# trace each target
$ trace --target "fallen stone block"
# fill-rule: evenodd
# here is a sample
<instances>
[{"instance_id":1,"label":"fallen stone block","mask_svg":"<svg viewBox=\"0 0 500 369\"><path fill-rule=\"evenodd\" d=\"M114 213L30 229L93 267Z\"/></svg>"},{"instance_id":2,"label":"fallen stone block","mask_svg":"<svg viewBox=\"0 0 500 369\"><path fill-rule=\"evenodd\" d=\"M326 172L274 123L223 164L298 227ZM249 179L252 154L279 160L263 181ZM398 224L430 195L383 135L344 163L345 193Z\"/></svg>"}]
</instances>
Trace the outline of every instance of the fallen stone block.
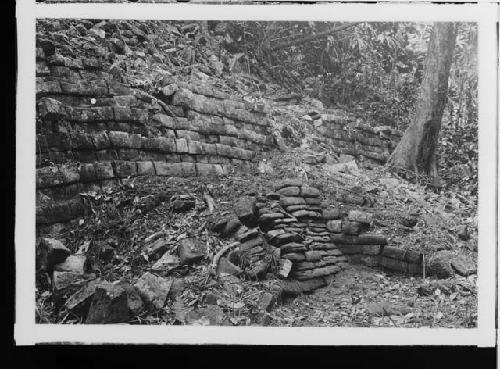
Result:
<instances>
[{"instance_id":1,"label":"fallen stone block","mask_svg":"<svg viewBox=\"0 0 500 369\"><path fill-rule=\"evenodd\" d=\"M244 271L239 267L234 264L226 258L222 256L219 260L217 267L216 273L219 274L226 274L238 276Z\"/></svg>"},{"instance_id":2,"label":"fallen stone block","mask_svg":"<svg viewBox=\"0 0 500 369\"><path fill-rule=\"evenodd\" d=\"M433 276L442 279L448 278L454 276L454 270L451 264L452 259L453 260L454 256L451 252L447 251L440 251L430 258L427 268L427 272L429 276Z\"/></svg>"},{"instance_id":3,"label":"fallen stone block","mask_svg":"<svg viewBox=\"0 0 500 369\"><path fill-rule=\"evenodd\" d=\"M151 273L147 272L140 277L140 279L133 285L138 291L141 297L147 304L152 305L155 309L160 309L164 306L171 287L173 282L173 279L168 279L161 277L156 276Z\"/></svg>"},{"instance_id":4,"label":"fallen stone block","mask_svg":"<svg viewBox=\"0 0 500 369\"><path fill-rule=\"evenodd\" d=\"M88 324L99 324L122 323L129 321L129 311L126 291L118 285L110 284L102 284L97 286L91 302L85 323Z\"/></svg>"},{"instance_id":5,"label":"fallen stone block","mask_svg":"<svg viewBox=\"0 0 500 369\"><path fill-rule=\"evenodd\" d=\"M371 214L357 210L353 210L348 213L348 220L353 222L357 222L370 225L373 221L373 217L372 214Z\"/></svg>"},{"instance_id":6,"label":"fallen stone block","mask_svg":"<svg viewBox=\"0 0 500 369\"><path fill-rule=\"evenodd\" d=\"M82 254L78 254L74 255L70 255L61 263L54 265L54 270L60 272L70 272L79 274L83 275L87 271L88 267L87 260L86 256Z\"/></svg>"},{"instance_id":7,"label":"fallen stone block","mask_svg":"<svg viewBox=\"0 0 500 369\"><path fill-rule=\"evenodd\" d=\"M452 268L456 271L456 273L462 276L466 277L477 272L477 267L475 263L473 261L462 256L457 256L451 260L451 264Z\"/></svg>"},{"instance_id":8,"label":"fallen stone block","mask_svg":"<svg viewBox=\"0 0 500 369\"><path fill-rule=\"evenodd\" d=\"M51 238L42 238L38 244L37 242L36 255L36 260L37 270L48 271L52 270L53 266L62 262L64 262L71 252L61 241Z\"/></svg>"},{"instance_id":9,"label":"fallen stone block","mask_svg":"<svg viewBox=\"0 0 500 369\"><path fill-rule=\"evenodd\" d=\"M342 221L341 227L342 229L342 233L348 235L358 235L368 230L369 228L369 224L355 221Z\"/></svg>"},{"instance_id":10,"label":"fallen stone block","mask_svg":"<svg viewBox=\"0 0 500 369\"><path fill-rule=\"evenodd\" d=\"M171 199L171 203L172 211L175 213L180 213L189 211L195 208L196 203L194 199L189 196L185 195L180 195L182 196L174 197Z\"/></svg>"},{"instance_id":11,"label":"fallen stone block","mask_svg":"<svg viewBox=\"0 0 500 369\"><path fill-rule=\"evenodd\" d=\"M199 261L203 259L206 255L207 249L206 244L197 239L193 238L186 238L179 241L179 244L177 249L181 264L191 264Z\"/></svg>"},{"instance_id":12,"label":"fallen stone block","mask_svg":"<svg viewBox=\"0 0 500 369\"><path fill-rule=\"evenodd\" d=\"M257 213L256 202L255 198L246 196L239 199L236 203L234 207L234 211L236 215L242 223L248 227L255 227L257 224Z\"/></svg>"}]
</instances>

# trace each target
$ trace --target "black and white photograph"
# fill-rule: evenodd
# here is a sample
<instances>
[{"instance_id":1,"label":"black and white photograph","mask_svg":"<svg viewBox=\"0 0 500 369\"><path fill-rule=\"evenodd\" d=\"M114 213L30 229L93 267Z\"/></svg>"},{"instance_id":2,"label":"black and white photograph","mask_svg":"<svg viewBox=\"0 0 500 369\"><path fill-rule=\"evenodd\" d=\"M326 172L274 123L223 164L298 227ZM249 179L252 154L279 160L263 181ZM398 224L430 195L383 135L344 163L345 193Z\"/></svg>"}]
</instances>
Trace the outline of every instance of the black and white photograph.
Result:
<instances>
[{"instance_id":1,"label":"black and white photograph","mask_svg":"<svg viewBox=\"0 0 500 369\"><path fill-rule=\"evenodd\" d=\"M34 322L37 327L88 325L152 326L243 327L288 327L447 329L478 330L478 296L479 254L494 256L496 245L481 241L479 206L480 192L479 160L496 153L482 153L479 143L480 82L479 22L464 20L331 20L311 19L297 20L153 19L108 17L36 17L32 66L36 66L34 100L32 129L35 203L33 245L22 245L33 251ZM481 127L495 134L496 121L481 120Z\"/></svg>"}]
</instances>

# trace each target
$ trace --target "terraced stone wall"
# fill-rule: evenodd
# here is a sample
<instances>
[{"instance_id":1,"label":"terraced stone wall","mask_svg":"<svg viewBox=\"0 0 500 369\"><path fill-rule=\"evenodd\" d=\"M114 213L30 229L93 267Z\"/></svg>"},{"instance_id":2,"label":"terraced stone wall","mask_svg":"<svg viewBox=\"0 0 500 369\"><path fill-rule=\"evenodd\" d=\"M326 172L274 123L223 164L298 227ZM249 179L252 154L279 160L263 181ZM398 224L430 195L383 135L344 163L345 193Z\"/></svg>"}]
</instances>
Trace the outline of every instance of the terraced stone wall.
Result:
<instances>
[{"instance_id":1,"label":"terraced stone wall","mask_svg":"<svg viewBox=\"0 0 500 369\"><path fill-rule=\"evenodd\" d=\"M105 58L107 50L92 50L93 57L76 57L54 47L50 40L37 40L36 67L37 89L36 153L37 223L46 224L64 221L83 215L84 209L77 196L82 191L115 184L124 178L145 175L174 176L218 175L227 173L231 166L243 167L254 158L256 152L271 147L272 143L266 114L245 104L243 100L206 85L178 82L167 78L161 94L155 97L124 82L118 73L112 72Z\"/></svg>"},{"instance_id":2,"label":"terraced stone wall","mask_svg":"<svg viewBox=\"0 0 500 369\"><path fill-rule=\"evenodd\" d=\"M322 135L333 145L338 154L346 154L351 155L357 158L361 157L375 164L384 164L397 145L402 136L403 132L392 128L388 126L381 126L373 127L369 125L356 123L354 119L339 115L333 114L321 114L321 120L318 124L317 128Z\"/></svg>"}]
</instances>

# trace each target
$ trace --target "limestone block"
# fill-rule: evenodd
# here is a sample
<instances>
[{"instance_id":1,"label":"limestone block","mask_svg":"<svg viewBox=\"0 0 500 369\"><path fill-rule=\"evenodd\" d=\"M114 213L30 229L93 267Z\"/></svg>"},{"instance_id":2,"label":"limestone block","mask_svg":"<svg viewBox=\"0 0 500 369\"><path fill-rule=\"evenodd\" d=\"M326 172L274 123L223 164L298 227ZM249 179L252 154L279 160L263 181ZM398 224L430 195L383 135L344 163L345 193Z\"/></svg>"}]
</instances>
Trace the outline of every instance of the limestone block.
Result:
<instances>
[{"instance_id":1,"label":"limestone block","mask_svg":"<svg viewBox=\"0 0 500 369\"><path fill-rule=\"evenodd\" d=\"M130 136L127 132L115 131L111 131L107 133L112 146L115 148L131 148L132 146Z\"/></svg>"},{"instance_id":2,"label":"limestone block","mask_svg":"<svg viewBox=\"0 0 500 369\"><path fill-rule=\"evenodd\" d=\"M119 159L127 161L134 161L139 160L140 156L139 155L139 150L135 149L131 149L124 148L117 150L117 151Z\"/></svg>"},{"instance_id":3,"label":"limestone block","mask_svg":"<svg viewBox=\"0 0 500 369\"><path fill-rule=\"evenodd\" d=\"M188 153L192 155L198 155L203 153L203 148L200 142L196 141L189 140L187 143L188 145Z\"/></svg>"},{"instance_id":4,"label":"limestone block","mask_svg":"<svg viewBox=\"0 0 500 369\"><path fill-rule=\"evenodd\" d=\"M196 176L196 167L195 163L180 163L182 170L182 174L185 176Z\"/></svg>"},{"instance_id":5,"label":"limestone block","mask_svg":"<svg viewBox=\"0 0 500 369\"><path fill-rule=\"evenodd\" d=\"M168 163L159 161L155 161L153 162L155 170L155 171L158 176L179 177L183 176L183 173L181 163Z\"/></svg>"},{"instance_id":6,"label":"limestone block","mask_svg":"<svg viewBox=\"0 0 500 369\"><path fill-rule=\"evenodd\" d=\"M104 149L106 150L101 150L95 151L96 157L97 155L97 160L101 162L106 161L118 160L118 153L113 149Z\"/></svg>"},{"instance_id":7,"label":"limestone block","mask_svg":"<svg viewBox=\"0 0 500 369\"><path fill-rule=\"evenodd\" d=\"M155 139L158 150L162 153L172 153L176 152L176 144L175 139L164 137L159 137Z\"/></svg>"},{"instance_id":8,"label":"limestone block","mask_svg":"<svg viewBox=\"0 0 500 369\"><path fill-rule=\"evenodd\" d=\"M70 113L70 120L77 122L105 122L113 119L114 117L113 112L113 108L109 107L94 107L78 108L78 107L72 109Z\"/></svg>"},{"instance_id":9,"label":"limestone block","mask_svg":"<svg viewBox=\"0 0 500 369\"><path fill-rule=\"evenodd\" d=\"M107 80L107 85L109 90L109 94L112 95L132 95L133 91L127 86L117 81L113 80Z\"/></svg>"},{"instance_id":10,"label":"limestone block","mask_svg":"<svg viewBox=\"0 0 500 369\"><path fill-rule=\"evenodd\" d=\"M95 163L94 164L96 180L100 180L110 179L114 178L113 166L112 166L111 162L97 162Z\"/></svg>"},{"instance_id":11,"label":"limestone block","mask_svg":"<svg viewBox=\"0 0 500 369\"><path fill-rule=\"evenodd\" d=\"M188 144L186 139L181 138L176 140L176 149L177 153L189 153L189 151Z\"/></svg>"},{"instance_id":12,"label":"limestone block","mask_svg":"<svg viewBox=\"0 0 500 369\"><path fill-rule=\"evenodd\" d=\"M135 176L137 173L137 166L135 162L117 160L113 162L114 168L115 173L117 178L124 178L132 176Z\"/></svg>"},{"instance_id":13,"label":"limestone block","mask_svg":"<svg viewBox=\"0 0 500 369\"><path fill-rule=\"evenodd\" d=\"M156 175L155 168L152 161L138 161L136 162L137 166L137 174L140 175Z\"/></svg>"},{"instance_id":14,"label":"limestone block","mask_svg":"<svg viewBox=\"0 0 500 369\"><path fill-rule=\"evenodd\" d=\"M215 144L217 153L218 156L231 157L232 152L230 146L219 144Z\"/></svg>"},{"instance_id":15,"label":"limestone block","mask_svg":"<svg viewBox=\"0 0 500 369\"><path fill-rule=\"evenodd\" d=\"M41 96L49 94L56 94L61 93L61 89L60 84L58 81L48 80L45 78L41 77L37 77L36 80L36 93Z\"/></svg>"},{"instance_id":16,"label":"limestone block","mask_svg":"<svg viewBox=\"0 0 500 369\"><path fill-rule=\"evenodd\" d=\"M171 117L165 114L157 113L159 114L155 114L152 118L152 122L169 129L173 129L176 127L174 118Z\"/></svg>"},{"instance_id":17,"label":"limestone block","mask_svg":"<svg viewBox=\"0 0 500 369\"><path fill-rule=\"evenodd\" d=\"M93 81L90 82L85 80L74 80L70 81L60 81L61 89L63 93L74 95L83 96L93 96L91 97L108 96L108 88L106 82L101 80Z\"/></svg>"}]
</instances>

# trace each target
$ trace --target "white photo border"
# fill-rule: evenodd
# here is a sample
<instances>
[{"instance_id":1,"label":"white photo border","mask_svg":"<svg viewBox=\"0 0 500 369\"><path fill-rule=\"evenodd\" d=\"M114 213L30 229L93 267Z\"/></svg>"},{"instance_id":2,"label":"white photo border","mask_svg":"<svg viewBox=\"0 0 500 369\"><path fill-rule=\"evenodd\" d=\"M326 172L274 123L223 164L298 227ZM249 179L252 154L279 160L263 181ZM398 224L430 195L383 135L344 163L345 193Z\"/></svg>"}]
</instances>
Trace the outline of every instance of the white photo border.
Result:
<instances>
[{"instance_id":1,"label":"white photo border","mask_svg":"<svg viewBox=\"0 0 500 369\"><path fill-rule=\"evenodd\" d=\"M210 344L309 345L464 345L493 346L495 342L496 272L497 178L497 112L498 52L497 27L498 6L492 3L470 4L367 4L247 5L149 4L143 3L101 4L36 4L34 0L25 0L17 2L18 60L16 121L16 211L15 234L16 262L16 306L15 339L17 345L31 345L37 343L59 343ZM259 327L228 327L105 325L75 325L35 324L35 128L35 53L36 19L42 18L136 19L173 20L241 20L398 21L432 22L437 21L478 22L479 98L479 189L478 211L479 215L478 272L478 327L469 329L425 328Z\"/></svg>"}]
</instances>

